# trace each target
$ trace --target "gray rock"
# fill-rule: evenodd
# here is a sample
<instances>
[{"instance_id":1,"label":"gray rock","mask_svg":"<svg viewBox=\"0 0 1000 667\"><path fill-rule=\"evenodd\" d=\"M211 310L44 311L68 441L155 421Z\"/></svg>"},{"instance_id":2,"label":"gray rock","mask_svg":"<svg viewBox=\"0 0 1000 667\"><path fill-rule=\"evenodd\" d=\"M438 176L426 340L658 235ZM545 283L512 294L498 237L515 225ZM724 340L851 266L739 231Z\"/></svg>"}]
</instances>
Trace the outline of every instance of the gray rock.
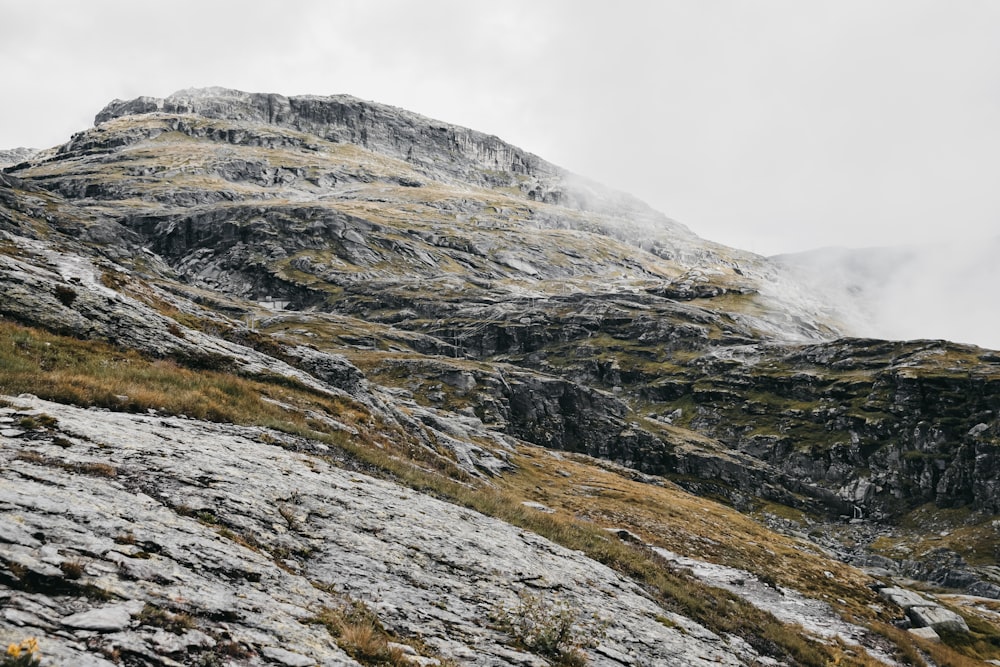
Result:
<instances>
[{"instance_id":1,"label":"gray rock","mask_svg":"<svg viewBox=\"0 0 1000 667\"><path fill-rule=\"evenodd\" d=\"M928 627L937 631L968 632L969 628L963 618L956 613L941 606L936 602L907 589L897 588L883 588L878 592L882 598L902 608L916 627L921 628Z\"/></svg>"},{"instance_id":2,"label":"gray rock","mask_svg":"<svg viewBox=\"0 0 1000 667\"><path fill-rule=\"evenodd\" d=\"M710 585L724 589L746 600L758 608L770 613L783 622L796 624L812 634L854 645L858 644L858 638L865 635L864 629L833 616L828 604L819 600L807 598L794 591L766 584L747 571L683 556L659 547L653 547L654 551L676 566L690 569L694 576ZM892 664L892 657L876 649L869 649L870 653L883 663ZM755 657L747 662L753 663Z\"/></svg>"},{"instance_id":3,"label":"gray rock","mask_svg":"<svg viewBox=\"0 0 1000 667\"><path fill-rule=\"evenodd\" d=\"M610 527L605 529L623 541L638 544L644 544L645 542L641 537L626 529Z\"/></svg>"},{"instance_id":4,"label":"gray rock","mask_svg":"<svg viewBox=\"0 0 1000 667\"><path fill-rule=\"evenodd\" d=\"M260 649L261 654L273 661L289 667L312 667L317 663L314 659L301 654L277 647L265 646Z\"/></svg>"},{"instance_id":5,"label":"gray rock","mask_svg":"<svg viewBox=\"0 0 1000 667\"><path fill-rule=\"evenodd\" d=\"M28 398L16 402L51 414L78 442L71 450L52 446L46 453L56 458L98 452L121 471L113 482L67 483L68 472L59 467L31 467L32 478L19 477L16 485L1 483L0 520L18 516L26 532L44 531L42 545L15 545L23 557L38 560L44 551L88 553L87 575L82 580L128 602L94 608L73 597L34 596L74 611L60 621L72 630L103 633L100 641L167 664L204 644L204 637L228 637L281 664L353 664L321 626L307 622L320 609L343 603L333 590L370 605L385 626L402 636L418 636L445 657L476 665L543 664L542 660L509 648L510 639L487 626L490 608L516 605L517 581L527 581L578 609L582 617L596 616L609 624L601 651L658 664L682 666L737 665L750 661L727 640L654 604L641 588L606 567L530 533L402 487L330 465L322 459L259 441L260 429L204 423L187 419L86 410ZM138 614L149 603L167 615L186 613L197 622L197 631L172 637ZM17 595L5 608L25 613L0 618L0 626L26 631L32 607ZM134 578L122 565L141 548L161 577ZM70 639L38 627L32 629L54 655L72 655ZM14 452L0 449L0 481L15 474L7 463ZM213 522L201 521L189 513L210 509ZM667 628L656 618L675 617L676 626ZM115 543L125 533L135 544ZM277 508L296 519L289 525ZM245 545L251 536L258 548Z\"/></svg>"},{"instance_id":6,"label":"gray rock","mask_svg":"<svg viewBox=\"0 0 1000 667\"><path fill-rule=\"evenodd\" d=\"M937 643L941 641L940 637L932 627L919 627L915 628L910 628L908 632L922 639Z\"/></svg>"},{"instance_id":7,"label":"gray rock","mask_svg":"<svg viewBox=\"0 0 1000 667\"><path fill-rule=\"evenodd\" d=\"M540 511L546 513L554 513L554 510L545 505L544 504L532 501L523 501L521 504L526 507Z\"/></svg>"},{"instance_id":8,"label":"gray rock","mask_svg":"<svg viewBox=\"0 0 1000 667\"><path fill-rule=\"evenodd\" d=\"M979 581L970 586L967 590L967 594L994 599L1000 599L1000 585L991 582Z\"/></svg>"},{"instance_id":9,"label":"gray rock","mask_svg":"<svg viewBox=\"0 0 1000 667\"><path fill-rule=\"evenodd\" d=\"M149 357L271 378L363 405L384 435L403 434L425 461L455 460L470 475L486 478L510 470L515 439L599 457L651 474L676 474L686 489L748 507L762 499L851 518L851 532L924 504L1000 511L1000 457L994 452L997 355L934 341L826 340L837 332L822 307L766 259L707 243L634 199L584 181L494 137L346 96L292 97L211 89L112 103L95 119L99 126L76 135L62 148L0 174L0 316L78 338L105 341ZM455 562L438 529L380 499L385 487L356 499L303 484L303 491L276 476L347 483L249 445L261 431L206 428L183 421L129 423L144 441L134 449L120 437L81 425L92 441L114 443L100 453L75 434L65 452L51 451L47 429L21 429L13 411L3 408L4 457L31 447L48 459L12 458L0 491L0 559L35 585L70 591L54 603L60 614L87 613L78 593L102 587L108 595L195 614L209 637L226 636L221 619L233 620L247 646L280 646L285 633L308 647L330 639L299 621L324 600L299 591L307 586L354 584L416 633L418 608L460 636L432 635L451 655L500 662L532 662L475 625L479 593L467 593L450 616L452 573L423 562L429 552ZM901 573L951 587L974 587L989 577L952 554L936 553L904 565ZM120 646L152 663L180 645L164 633L124 628ZM112 459L121 476L80 492L59 465ZM175 442L197 443L218 436L227 448L194 455L186 468L163 462ZM273 435L297 456L342 456L335 446ZM45 613L14 594L8 622L44 623ZM496 596L512 592L485 573L482 554L472 547L470 567ZM631 661L633 640L622 628L602 655ZM319 410L304 415L350 439L362 432ZM403 541L417 556L383 547L380 532L424 531ZM368 519L339 517L344 531L335 532L326 503L351 504ZM379 572L402 592L379 597L364 568ZM272 462L271 478L248 462L230 462L234 450ZM78 555L87 563L76 584L57 568ZM147 529L141 546L117 544L115 537ZM346 578L333 567L342 551L356 577ZM342 660L336 649L316 648L317 659ZM757 604L779 606L765 591L753 591ZM439 511L475 534L479 524ZM387 390L366 379L360 367L391 385ZM123 424L90 415L113 432ZM510 556L536 561L532 550ZM124 393L114 408L131 409ZM714 642L694 629L687 636Z\"/></svg>"},{"instance_id":10,"label":"gray rock","mask_svg":"<svg viewBox=\"0 0 1000 667\"><path fill-rule=\"evenodd\" d=\"M905 611L915 607L928 607L937 605L933 602L913 591L905 589L892 587L880 589L879 594L885 600L900 607Z\"/></svg>"},{"instance_id":11,"label":"gray rock","mask_svg":"<svg viewBox=\"0 0 1000 667\"><path fill-rule=\"evenodd\" d=\"M353 395L360 393L367 385L362 372L341 355L325 353L303 346L296 346L287 350L287 354L293 358L296 366L305 370L321 380L332 386L343 390Z\"/></svg>"},{"instance_id":12,"label":"gray rock","mask_svg":"<svg viewBox=\"0 0 1000 667\"><path fill-rule=\"evenodd\" d=\"M907 614L916 627L929 627L938 632L946 631L967 633L970 629L964 619L955 612L940 606L915 606L907 609Z\"/></svg>"},{"instance_id":13,"label":"gray rock","mask_svg":"<svg viewBox=\"0 0 1000 667\"><path fill-rule=\"evenodd\" d=\"M143 607L143 603L138 601L132 601L127 603L112 605L78 613L62 618L60 622L65 626L70 628L103 632L115 632L123 629L129 625L132 615L138 613Z\"/></svg>"},{"instance_id":14,"label":"gray rock","mask_svg":"<svg viewBox=\"0 0 1000 667\"><path fill-rule=\"evenodd\" d=\"M881 556L873 554L863 554L851 559L851 564L860 567L882 570L889 572L895 571L898 567L896 562L891 559Z\"/></svg>"},{"instance_id":15,"label":"gray rock","mask_svg":"<svg viewBox=\"0 0 1000 667\"><path fill-rule=\"evenodd\" d=\"M4 619L16 626L29 626L43 628L50 631L56 628L50 623L29 612L18 609L8 608L3 611Z\"/></svg>"},{"instance_id":16,"label":"gray rock","mask_svg":"<svg viewBox=\"0 0 1000 667\"><path fill-rule=\"evenodd\" d=\"M24 162L31 159L40 152L38 149L19 147L19 148L0 150L0 168Z\"/></svg>"},{"instance_id":17,"label":"gray rock","mask_svg":"<svg viewBox=\"0 0 1000 667\"><path fill-rule=\"evenodd\" d=\"M0 542L15 544L30 547L40 547L41 543L27 532L20 524L8 517L0 516Z\"/></svg>"},{"instance_id":18,"label":"gray rock","mask_svg":"<svg viewBox=\"0 0 1000 667\"><path fill-rule=\"evenodd\" d=\"M983 433L989 429L989 425L983 423L979 423L974 426L968 431L968 436L975 437Z\"/></svg>"}]
</instances>

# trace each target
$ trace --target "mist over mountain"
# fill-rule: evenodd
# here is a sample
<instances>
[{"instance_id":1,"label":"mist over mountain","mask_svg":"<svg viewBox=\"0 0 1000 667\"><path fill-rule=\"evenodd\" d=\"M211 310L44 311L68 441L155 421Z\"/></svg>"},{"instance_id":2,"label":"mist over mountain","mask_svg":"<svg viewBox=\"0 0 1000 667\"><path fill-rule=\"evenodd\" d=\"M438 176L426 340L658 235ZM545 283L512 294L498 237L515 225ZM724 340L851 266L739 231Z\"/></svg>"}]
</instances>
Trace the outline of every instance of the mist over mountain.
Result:
<instances>
[{"instance_id":1,"label":"mist over mountain","mask_svg":"<svg viewBox=\"0 0 1000 667\"><path fill-rule=\"evenodd\" d=\"M10 166L24 161L39 152L34 149L21 147L12 149L0 149L0 168Z\"/></svg>"},{"instance_id":2,"label":"mist over mountain","mask_svg":"<svg viewBox=\"0 0 1000 667\"><path fill-rule=\"evenodd\" d=\"M577 176L495 136L349 96L291 96L214 88L110 102L88 127L54 148L5 154L0 186L0 643L9 646L3 665L586 665L961 665L999 659L1000 353L945 340L891 340L850 335L904 286L945 287L921 274L923 253L889 250L768 258L708 241L637 199ZM942 259L971 301L991 277L958 252Z\"/></svg>"},{"instance_id":3,"label":"mist over mountain","mask_svg":"<svg viewBox=\"0 0 1000 667\"><path fill-rule=\"evenodd\" d=\"M939 244L860 249L828 248L773 257L774 261L787 268L826 302L835 305L849 331L857 335L899 340L922 338L937 338L978 345L991 349L1000 349L1000 315L991 305L1000 281L1000 265L996 261L1000 248L1000 236L989 239Z\"/></svg>"}]
</instances>

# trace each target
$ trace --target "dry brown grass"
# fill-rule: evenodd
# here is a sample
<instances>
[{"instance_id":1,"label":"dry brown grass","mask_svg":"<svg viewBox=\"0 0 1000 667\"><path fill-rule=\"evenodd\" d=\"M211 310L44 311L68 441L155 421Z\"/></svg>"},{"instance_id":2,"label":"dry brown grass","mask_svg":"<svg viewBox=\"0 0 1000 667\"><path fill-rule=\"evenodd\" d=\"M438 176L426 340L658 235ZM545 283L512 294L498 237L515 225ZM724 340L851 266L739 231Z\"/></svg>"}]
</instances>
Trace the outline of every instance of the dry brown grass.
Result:
<instances>
[{"instance_id":1,"label":"dry brown grass","mask_svg":"<svg viewBox=\"0 0 1000 667\"><path fill-rule=\"evenodd\" d=\"M344 626L338 639L338 645L354 658L364 664L386 664L395 665L410 664L405 659L401 650L388 646L388 642L384 634L371 626L362 624Z\"/></svg>"},{"instance_id":2,"label":"dry brown grass","mask_svg":"<svg viewBox=\"0 0 1000 667\"><path fill-rule=\"evenodd\" d=\"M515 462L518 472L506 476L502 482L512 491L571 516L583 518L602 526L626 528L652 544L686 555L746 570L809 596L835 601L838 597L851 602L844 610L863 617L872 617L867 604L879 602L869 587L872 579L855 569L824 557L809 543L773 532L747 516L729 507L692 495L665 481L658 486L626 477L600 461L576 455L563 455L558 458L544 449L524 446L519 449Z\"/></svg>"},{"instance_id":3,"label":"dry brown grass","mask_svg":"<svg viewBox=\"0 0 1000 667\"><path fill-rule=\"evenodd\" d=\"M930 502L907 513L892 536L880 536L872 545L873 551L897 560L922 556L934 550L943 548L956 552L970 563L977 565L995 565L1000 554L1000 535L993 525L994 515L973 512L970 508L939 508Z\"/></svg>"},{"instance_id":4,"label":"dry brown grass","mask_svg":"<svg viewBox=\"0 0 1000 667\"><path fill-rule=\"evenodd\" d=\"M27 450L17 453L16 459L34 464L61 468L68 471L99 477L112 478L117 476L118 470L112 465L100 462L68 462L48 457L38 452Z\"/></svg>"},{"instance_id":5,"label":"dry brown grass","mask_svg":"<svg viewBox=\"0 0 1000 667\"><path fill-rule=\"evenodd\" d=\"M152 604L147 603L139 614L137 619L144 625L161 628L176 634L181 634L195 627L196 623L195 618L185 612L173 613Z\"/></svg>"},{"instance_id":6,"label":"dry brown grass","mask_svg":"<svg viewBox=\"0 0 1000 667\"><path fill-rule=\"evenodd\" d=\"M85 570L85 566L83 562L79 560L67 560L60 563L59 568L67 579L77 580L83 576Z\"/></svg>"},{"instance_id":7,"label":"dry brown grass","mask_svg":"<svg viewBox=\"0 0 1000 667\"><path fill-rule=\"evenodd\" d=\"M121 411L139 412L153 409L169 414L181 414L204 420L228 423L250 423L311 433L305 414L307 410L328 414L347 424L367 424L370 416L365 408L346 399L320 393L286 378L251 379L220 371L187 368L169 360L150 360L133 351L125 351L97 341L83 341L0 320L0 393L15 394L27 392L48 400L83 406L99 406ZM267 397L298 408L290 411L263 399Z\"/></svg>"},{"instance_id":8,"label":"dry brown grass","mask_svg":"<svg viewBox=\"0 0 1000 667\"><path fill-rule=\"evenodd\" d=\"M155 361L96 342L72 339L0 321L0 357L5 371L0 377L0 393L30 392L55 401L108 407L120 410L142 410L149 408L217 421L270 426L289 433L311 437L336 446L361 461L368 471L378 471L414 489L436 495L540 534L572 549L578 549L647 586L667 605L682 611L715 630L737 634L767 651L790 657L802 665L827 665L830 651L728 594L715 591L674 572L647 551L611 539L595 522L572 517L570 505L555 515L545 515L524 507L520 501L535 494L525 485L533 480L529 475L511 477L508 491L477 487L449 461L413 444L404 433L374 433L367 425L371 416L362 408L340 398L324 396L286 383L274 384L210 370L195 371L167 361ZM341 432L324 433L311 429L304 414L308 410L323 411L360 429L361 436L349 439ZM261 398L266 396L296 407L291 412ZM523 470L541 470L525 459L520 462Z\"/></svg>"},{"instance_id":9,"label":"dry brown grass","mask_svg":"<svg viewBox=\"0 0 1000 667\"><path fill-rule=\"evenodd\" d=\"M377 616L369 607L360 601L345 599L340 606L324 608L312 620L326 627L337 643L346 653L359 662L366 665L407 665L411 664L402 651L388 645L392 638L382 625Z\"/></svg>"},{"instance_id":10,"label":"dry brown grass","mask_svg":"<svg viewBox=\"0 0 1000 667\"><path fill-rule=\"evenodd\" d=\"M775 533L750 518L726 506L687 493L665 481L662 486L634 480L607 463L578 455L557 454L537 447L521 446L513 461L518 469L498 482L513 497L536 501L556 510L554 515L539 515L531 524L557 525L536 531L568 546L579 539L578 523L581 518L597 527L626 528L647 542L686 555L750 571L766 582L785 586L830 603L847 621L868 627L894 641L904 662L923 651L940 666L964 667L1000 657L1000 603L995 611L960 608L961 596L949 600L964 614L972 629L971 634L946 636L943 644L922 643L909 633L890 630L891 610L879 614L870 605L884 608L868 585L873 580L854 568L825 557L807 542ZM833 645L817 647L793 628L779 624L739 601L725 601L728 595L667 576L646 573L648 557L601 556L600 549L584 546L578 548L620 570L641 581L656 580L655 587L665 593L666 604L715 630L744 636L747 624L758 627L758 634L780 646L802 664L877 665L881 663Z\"/></svg>"}]
</instances>

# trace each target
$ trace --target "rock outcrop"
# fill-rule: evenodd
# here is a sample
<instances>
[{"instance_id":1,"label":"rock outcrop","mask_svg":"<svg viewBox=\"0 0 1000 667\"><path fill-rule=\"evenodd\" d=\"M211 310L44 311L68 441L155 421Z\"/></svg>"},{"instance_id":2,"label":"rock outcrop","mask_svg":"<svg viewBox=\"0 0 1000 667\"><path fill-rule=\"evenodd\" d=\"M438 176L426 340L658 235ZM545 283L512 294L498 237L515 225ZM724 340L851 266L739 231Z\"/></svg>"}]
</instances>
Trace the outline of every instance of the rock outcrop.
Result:
<instances>
[{"instance_id":1,"label":"rock outcrop","mask_svg":"<svg viewBox=\"0 0 1000 667\"><path fill-rule=\"evenodd\" d=\"M968 632L969 628L966 622L960 615L921 595L909 590L892 587L880 589L880 596L903 609L916 628L930 628L937 633L944 632Z\"/></svg>"},{"instance_id":2,"label":"rock outcrop","mask_svg":"<svg viewBox=\"0 0 1000 667\"><path fill-rule=\"evenodd\" d=\"M473 393L482 416L503 424L507 433L544 445L601 455L651 471L713 476L718 468L671 456L653 427L623 417L628 406L652 404L675 425L694 429L749 457L785 490L775 495L753 474L734 474L726 483L751 496L816 498L833 513L899 515L925 501L997 512L993 426L998 408L993 360L963 348L914 344L893 346L870 340L815 342L835 333L823 311L762 258L708 243L636 201L589 184L499 139L347 96L297 97L209 89L112 103L97 116L97 128L78 134L55 155L19 166L6 177L11 210L9 228L23 237L35 233L25 220L37 215L106 258L147 276L177 281L254 304L335 313L386 326L371 341L390 335L399 349L509 363L534 373L506 386L494 382ZM69 299L73 285L45 286L23 266L9 270L8 314L34 312L48 328L111 340L163 354L186 354L191 346L149 319L139 322L120 306L97 313L84 293L73 310L57 299ZM211 356L217 344L195 333L184 337ZM585 385L617 394L610 402ZM559 197L537 196L540 190L563 192ZM790 346L811 337L813 347Z\"/></svg>"},{"instance_id":3,"label":"rock outcrop","mask_svg":"<svg viewBox=\"0 0 1000 667\"><path fill-rule=\"evenodd\" d=\"M20 419L45 415L59 422L54 430L0 436L3 481L0 487L0 561L3 565L2 637L43 636L46 654L61 664L112 665L115 658L134 664L194 664L194 660L241 655L240 664L329 665L354 664L315 618L348 600L364 602L398 641L418 639L426 657L478 665L545 664L512 644L512 639L490 625L497 608L516 608L519 591L566 603L581 619L596 618L603 630L587 655L598 664L741 665L757 658L746 648L658 606L637 586L602 565L510 525L387 482L331 465L323 450L288 450L282 433L180 419L79 409L21 396L0 415Z\"/></svg>"}]
</instances>

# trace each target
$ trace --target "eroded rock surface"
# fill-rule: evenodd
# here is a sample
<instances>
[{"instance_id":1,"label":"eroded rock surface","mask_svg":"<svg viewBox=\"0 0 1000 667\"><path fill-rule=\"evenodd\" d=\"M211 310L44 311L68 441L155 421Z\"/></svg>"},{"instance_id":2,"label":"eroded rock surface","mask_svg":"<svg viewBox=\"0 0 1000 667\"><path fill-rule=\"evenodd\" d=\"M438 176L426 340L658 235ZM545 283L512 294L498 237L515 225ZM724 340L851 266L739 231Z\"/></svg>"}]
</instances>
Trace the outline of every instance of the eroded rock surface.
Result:
<instances>
[{"instance_id":1,"label":"eroded rock surface","mask_svg":"<svg viewBox=\"0 0 1000 667\"><path fill-rule=\"evenodd\" d=\"M903 609L916 628L931 628L937 632L947 631L952 632L968 632L969 628L965 620L958 614L914 591L894 587L882 588L879 592L882 597Z\"/></svg>"},{"instance_id":2,"label":"eroded rock surface","mask_svg":"<svg viewBox=\"0 0 1000 667\"><path fill-rule=\"evenodd\" d=\"M7 589L0 626L4 640L36 634L48 655L64 664L106 664L93 656L125 655L136 664L170 664L235 643L250 654L241 664L352 664L321 626L307 621L344 596L367 603L390 630L405 638L418 638L437 655L479 665L538 664L537 658L511 647L512 639L490 628L490 612L499 605L514 605L519 590L563 601L606 624L605 634L589 653L595 664L735 665L753 662L746 649L656 605L634 584L601 565L517 528L384 481L334 467L323 458L261 442L262 430L177 419L86 410L20 396L5 415L42 411L58 420L58 430L72 444L60 447L47 437L1 439L0 552ZM193 628L181 634L164 634L143 610L147 605L193 618ZM106 466L115 473L87 474L88 464ZM80 566L79 578L67 576L67 562ZM657 618L672 619L669 628Z\"/></svg>"}]
</instances>

